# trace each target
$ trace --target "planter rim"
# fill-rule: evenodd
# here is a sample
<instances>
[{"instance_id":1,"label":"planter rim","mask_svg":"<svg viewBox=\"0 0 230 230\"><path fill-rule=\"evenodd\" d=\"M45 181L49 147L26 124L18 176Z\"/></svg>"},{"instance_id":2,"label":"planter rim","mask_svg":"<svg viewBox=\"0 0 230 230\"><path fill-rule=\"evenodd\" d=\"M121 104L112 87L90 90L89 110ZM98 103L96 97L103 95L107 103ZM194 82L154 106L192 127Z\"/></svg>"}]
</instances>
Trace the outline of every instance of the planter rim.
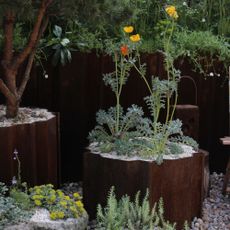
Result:
<instances>
[{"instance_id":1,"label":"planter rim","mask_svg":"<svg viewBox=\"0 0 230 230\"><path fill-rule=\"evenodd\" d=\"M87 146L86 151L91 153L102 158L114 160L118 160L126 162L135 162L139 161L141 162L156 163L156 158L154 159L145 159L137 156L133 157L125 156L113 155L110 153L102 153L92 149L93 148L88 147ZM169 161L180 160L193 157L194 155L204 151L199 149L200 150L196 151L195 150L191 153L187 154L182 153L182 154L175 155L169 154L171 155L164 155L163 158L163 162L165 161ZM170 158L166 156L171 156ZM173 159L172 156L175 156ZM179 156L181 157L178 157Z\"/></svg>"},{"instance_id":2,"label":"planter rim","mask_svg":"<svg viewBox=\"0 0 230 230\"><path fill-rule=\"evenodd\" d=\"M34 123L47 121L55 117L55 114L51 112L50 112L46 109L41 108L21 107L19 109L19 114L25 117L19 118L6 118L5 115L5 105L0 105L0 128L5 128L15 126L25 125L32 124Z\"/></svg>"}]
</instances>

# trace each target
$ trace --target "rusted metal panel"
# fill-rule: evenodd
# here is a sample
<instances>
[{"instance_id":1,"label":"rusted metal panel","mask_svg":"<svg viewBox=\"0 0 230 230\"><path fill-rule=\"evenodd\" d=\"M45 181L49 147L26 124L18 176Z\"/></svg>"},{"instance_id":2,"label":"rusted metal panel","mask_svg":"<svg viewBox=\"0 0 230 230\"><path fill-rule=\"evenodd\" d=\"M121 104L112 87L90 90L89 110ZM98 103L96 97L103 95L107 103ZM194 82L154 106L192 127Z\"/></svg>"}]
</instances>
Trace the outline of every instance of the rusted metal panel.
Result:
<instances>
[{"instance_id":1,"label":"rusted metal panel","mask_svg":"<svg viewBox=\"0 0 230 230\"><path fill-rule=\"evenodd\" d=\"M198 217L201 215L201 210L204 193L204 153L195 153L193 157L174 160L165 160L162 165L158 165L154 162L138 161L126 161L114 159L104 158L97 154L89 152L84 153L84 169L83 192L83 196L85 207L89 214L90 218L94 218L96 213L96 207L98 203L104 205L106 201L108 192L112 186L115 186L115 191L118 197L127 194L133 198L137 191L140 190L143 198L147 188L149 188L150 199L149 199L151 206L162 197L164 201L165 213L165 218L173 222L177 222L177 228L181 229L185 221L191 221L195 216Z\"/></svg>"},{"instance_id":2,"label":"rusted metal panel","mask_svg":"<svg viewBox=\"0 0 230 230\"><path fill-rule=\"evenodd\" d=\"M72 52L72 62L63 67L61 66L54 67L48 62L45 63L44 67L48 74L48 79L44 78L42 69L34 69L31 79L26 90L22 101L23 105L28 106L44 107L52 111L60 111L61 141L62 173L62 179L65 181L77 181L82 180L82 162L84 150L88 143L87 137L89 132L95 127L95 114L100 109L106 109L115 104L114 97L109 87L104 86L102 73L107 73L113 70L113 64L111 60L108 56L98 55L95 53L88 53ZM199 108L199 143L201 148L210 151L210 171L225 172L228 149L224 148L219 142L219 138L228 135L229 113L228 81L224 81L224 75L222 66L220 64L215 70L221 74L221 77L208 77L205 79L203 75L199 74L187 60L177 62L177 69L180 69L182 76L189 76L195 81L197 88L197 105ZM150 114L144 102L143 97L148 96L148 91L142 79L137 75L135 71L131 71L129 79L122 93L121 104L125 107L135 104L143 106L146 117ZM161 77L165 76L163 57L161 54L144 54L142 58L147 64L147 77L150 81L151 75ZM178 104L194 104L194 87L186 80L179 84L179 93ZM1 94L0 96L0 102L3 102Z\"/></svg>"},{"instance_id":3,"label":"rusted metal panel","mask_svg":"<svg viewBox=\"0 0 230 230\"><path fill-rule=\"evenodd\" d=\"M41 121L28 124L15 125L8 127L0 127L0 181L10 184L13 176L17 176L17 162L13 159L13 155L14 149L18 149L19 156L21 163L22 176L22 180L28 183L30 186L48 183L51 183L58 187L59 181L59 170L58 166L59 158L59 144L58 140L59 130L57 126L57 118L56 116L46 121Z\"/></svg>"},{"instance_id":4,"label":"rusted metal panel","mask_svg":"<svg viewBox=\"0 0 230 230\"><path fill-rule=\"evenodd\" d=\"M177 105L176 107L174 116L182 121L182 130L184 135L192 137L192 138L198 142L199 142L199 107L195 105Z\"/></svg>"}]
</instances>

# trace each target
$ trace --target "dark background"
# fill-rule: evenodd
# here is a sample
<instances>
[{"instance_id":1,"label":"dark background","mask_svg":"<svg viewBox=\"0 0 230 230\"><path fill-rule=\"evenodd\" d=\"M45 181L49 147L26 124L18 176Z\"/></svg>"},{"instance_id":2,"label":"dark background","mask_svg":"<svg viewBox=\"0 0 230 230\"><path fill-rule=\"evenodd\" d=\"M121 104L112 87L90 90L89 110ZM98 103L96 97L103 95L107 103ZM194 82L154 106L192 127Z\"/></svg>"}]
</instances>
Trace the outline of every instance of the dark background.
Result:
<instances>
[{"instance_id":1,"label":"dark background","mask_svg":"<svg viewBox=\"0 0 230 230\"><path fill-rule=\"evenodd\" d=\"M45 78L41 67L34 68L31 78L22 100L21 106L27 106L47 108L51 111L60 112L61 150L61 176L62 182L82 180L83 154L88 143L87 137L90 130L94 129L95 123L95 115L99 108L105 109L115 104L115 99L109 87L104 86L102 78L102 73L108 73L114 68L110 58L102 55L99 56L95 53L84 53L74 52L72 55L72 62L63 67L61 65L54 67L49 63L44 65L44 68L48 74L48 79ZM210 154L210 171L224 172L226 166L227 160L228 149L220 144L219 138L228 135L229 129L228 96L228 82L225 77L227 75L222 73L224 66L218 65L216 71L221 73L222 77L205 77L192 70L193 69L187 61L177 63L183 75L190 76L194 80L197 90L197 96L196 94L193 82L188 80L181 82L179 89L179 104L198 104L200 113L199 120L199 140L200 148L207 150ZM148 114L143 98L148 92L144 83L136 73L132 72L127 83L122 92L121 101L122 106L126 108L132 104L136 104L144 107L144 111ZM148 78L152 75L164 77L163 62L159 54L152 55L143 55L142 59L147 62ZM4 101L1 96L0 101Z\"/></svg>"}]
</instances>

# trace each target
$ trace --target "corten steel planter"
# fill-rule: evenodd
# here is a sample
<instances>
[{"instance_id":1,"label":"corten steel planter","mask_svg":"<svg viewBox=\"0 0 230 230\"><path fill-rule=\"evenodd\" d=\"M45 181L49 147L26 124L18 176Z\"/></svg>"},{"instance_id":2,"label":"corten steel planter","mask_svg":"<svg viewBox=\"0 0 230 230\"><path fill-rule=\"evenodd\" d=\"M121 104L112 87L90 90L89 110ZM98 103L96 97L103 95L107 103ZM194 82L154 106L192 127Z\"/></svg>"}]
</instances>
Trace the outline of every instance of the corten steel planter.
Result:
<instances>
[{"instance_id":1,"label":"corten steel planter","mask_svg":"<svg viewBox=\"0 0 230 230\"><path fill-rule=\"evenodd\" d=\"M27 183L31 186L49 183L51 183L58 187L59 181L59 159L60 161L59 152L59 117L57 113L55 116L45 121L39 121L27 124L14 125L7 127L0 127L0 181L10 184L13 176L17 176L17 161L13 160L13 155L14 149L17 149L21 163L21 167L22 181Z\"/></svg>"},{"instance_id":2,"label":"corten steel planter","mask_svg":"<svg viewBox=\"0 0 230 230\"><path fill-rule=\"evenodd\" d=\"M96 213L96 207L98 203L104 205L111 186L115 186L115 192L118 198L125 194L127 194L133 198L138 190L140 190L143 198L146 192L146 188L149 188L149 201L151 206L162 197L164 202L165 218L173 222L177 222L177 228L181 229L185 221L191 221L195 217L199 217L201 214L202 200L203 202L204 187L203 182L204 175L205 159L207 159L207 152L201 151L195 154L191 157L173 160L164 160L163 164L158 165L154 162L143 161L139 160L131 161L127 161L102 157L98 154L94 154L89 151L84 154L84 169L83 192L83 199L85 207L91 219L95 217Z\"/></svg>"}]
</instances>

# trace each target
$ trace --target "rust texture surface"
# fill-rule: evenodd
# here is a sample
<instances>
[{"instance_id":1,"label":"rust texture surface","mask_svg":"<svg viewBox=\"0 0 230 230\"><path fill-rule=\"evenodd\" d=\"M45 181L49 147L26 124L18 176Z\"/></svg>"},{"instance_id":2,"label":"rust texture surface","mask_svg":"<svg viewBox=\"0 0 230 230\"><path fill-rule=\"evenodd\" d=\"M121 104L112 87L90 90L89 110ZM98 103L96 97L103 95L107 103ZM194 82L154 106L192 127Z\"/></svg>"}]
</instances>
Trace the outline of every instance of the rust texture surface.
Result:
<instances>
[{"instance_id":1,"label":"rust texture surface","mask_svg":"<svg viewBox=\"0 0 230 230\"><path fill-rule=\"evenodd\" d=\"M186 158L175 160L165 160L162 165L158 165L154 162L138 161L126 161L104 158L97 154L93 154L87 151L84 155L84 170L83 193L84 204L91 218L95 217L97 203L104 205L105 204L108 192L112 186L115 186L115 191L118 197L127 194L133 198L137 191L141 190L142 198L145 193L147 188L149 188L149 199L151 206L162 197L164 201L165 213L165 218L173 222L177 222L178 229L181 229L185 220L190 221L195 217L200 217L202 202L204 195L204 177L205 157L205 153L195 153L193 157Z\"/></svg>"},{"instance_id":2,"label":"rust texture surface","mask_svg":"<svg viewBox=\"0 0 230 230\"><path fill-rule=\"evenodd\" d=\"M18 166L16 161L13 159L13 155L14 149L17 149L21 163L22 181L26 181L30 186L43 184L47 183L51 183L57 186L59 182L59 174L58 170L59 158L59 141L58 118L54 117L46 121L35 122L30 124L15 125L8 127L1 127L0 130L0 181L10 184L13 176L17 176L17 170Z\"/></svg>"}]
</instances>

